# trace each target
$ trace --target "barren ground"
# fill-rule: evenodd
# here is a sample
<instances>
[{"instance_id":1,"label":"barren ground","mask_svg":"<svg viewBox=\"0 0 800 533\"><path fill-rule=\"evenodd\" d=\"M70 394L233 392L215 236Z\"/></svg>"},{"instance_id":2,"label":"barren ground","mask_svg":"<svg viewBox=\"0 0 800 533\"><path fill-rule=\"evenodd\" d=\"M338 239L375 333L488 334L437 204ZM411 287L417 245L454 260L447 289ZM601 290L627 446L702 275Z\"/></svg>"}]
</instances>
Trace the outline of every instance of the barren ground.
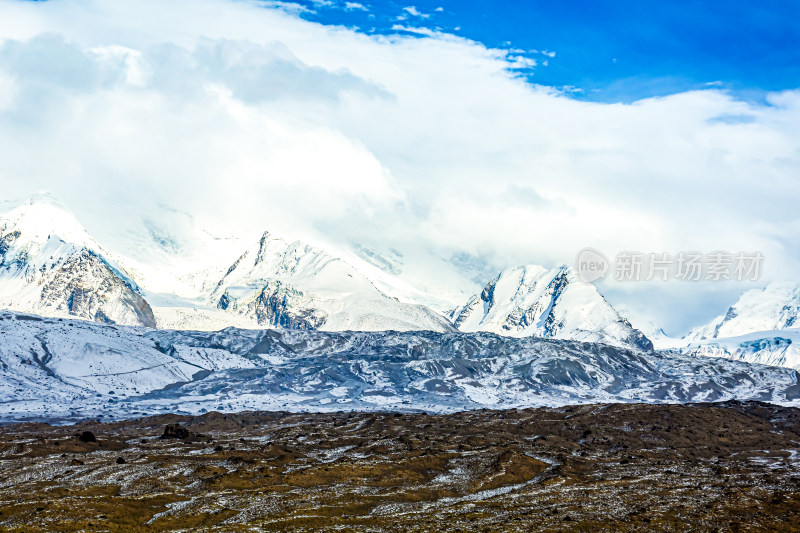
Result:
<instances>
[{"instance_id":1,"label":"barren ground","mask_svg":"<svg viewBox=\"0 0 800 533\"><path fill-rule=\"evenodd\" d=\"M113 423L83 422L69 427L29 423L0 426L0 529L10 531L493 531L595 531L599 530L800 531L800 410L756 403L669 405L622 404L502 411L475 411L449 415L350 413L320 414L256 413L223 414L211 413L199 417L163 416ZM188 429L189 437L161 439L166 425L178 423ZM97 442L83 442L77 435L91 430Z\"/></svg>"}]
</instances>

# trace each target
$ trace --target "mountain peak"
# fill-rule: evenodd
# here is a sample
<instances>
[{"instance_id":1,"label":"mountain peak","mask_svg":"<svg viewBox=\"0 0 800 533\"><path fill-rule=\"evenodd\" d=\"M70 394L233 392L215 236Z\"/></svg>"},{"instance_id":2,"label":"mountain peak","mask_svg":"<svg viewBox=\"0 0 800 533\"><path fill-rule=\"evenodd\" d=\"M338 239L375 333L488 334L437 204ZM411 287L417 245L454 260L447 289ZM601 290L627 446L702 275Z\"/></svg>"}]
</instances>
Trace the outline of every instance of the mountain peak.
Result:
<instances>
[{"instance_id":1,"label":"mountain peak","mask_svg":"<svg viewBox=\"0 0 800 533\"><path fill-rule=\"evenodd\" d=\"M260 325L301 329L351 330L404 330L423 329L446 331L453 329L445 318L421 305L401 302L384 294L359 270L345 261L302 241L290 242L264 231L256 246L243 253L216 285L209 302L219 309L256 321Z\"/></svg>"},{"instance_id":2,"label":"mountain peak","mask_svg":"<svg viewBox=\"0 0 800 533\"><path fill-rule=\"evenodd\" d=\"M51 237L56 237L65 242L80 247L85 247L93 249L98 247L96 242L74 215L65 205L52 195L48 193L38 193L19 203L15 207L0 216L0 229L3 235L12 231L20 233L20 237L25 242L43 247Z\"/></svg>"},{"instance_id":3,"label":"mountain peak","mask_svg":"<svg viewBox=\"0 0 800 533\"><path fill-rule=\"evenodd\" d=\"M151 308L139 293L136 285L123 270L106 256L104 251L68 209L51 195L39 193L22 202L0 217L0 306L24 311L65 316L75 316L98 321L150 326L155 326L155 319Z\"/></svg>"},{"instance_id":4,"label":"mountain peak","mask_svg":"<svg viewBox=\"0 0 800 533\"><path fill-rule=\"evenodd\" d=\"M745 292L725 313L706 325L693 330L684 338L690 342L699 341L705 339L735 337L761 331L781 330L800 326L800 286L797 282L781 281L772 281L762 289L753 289Z\"/></svg>"},{"instance_id":5,"label":"mountain peak","mask_svg":"<svg viewBox=\"0 0 800 533\"><path fill-rule=\"evenodd\" d=\"M69 210L66 205L62 202L54 195L48 191L39 191L33 194L21 203L22 204L30 205L41 204L48 204L59 208L68 212Z\"/></svg>"},{"instance_id":6,"label":"mountain peak","mask_svg":"<svg viewBox=\"0 0 800 533\"><path fill-rule=\"evenodd\" d=\"M652 345L643 334L634 328L599 294L594 286L580 282L576 272L570 267L563 265L551 269L532 264L506 269L487 285L480 294L475 296L461 309L455 312L453 316L456 327L463 331L488 331L507 336L520 337L533 336L599 342L647 350L652 349Z\"/></svg>"}]
</instances>

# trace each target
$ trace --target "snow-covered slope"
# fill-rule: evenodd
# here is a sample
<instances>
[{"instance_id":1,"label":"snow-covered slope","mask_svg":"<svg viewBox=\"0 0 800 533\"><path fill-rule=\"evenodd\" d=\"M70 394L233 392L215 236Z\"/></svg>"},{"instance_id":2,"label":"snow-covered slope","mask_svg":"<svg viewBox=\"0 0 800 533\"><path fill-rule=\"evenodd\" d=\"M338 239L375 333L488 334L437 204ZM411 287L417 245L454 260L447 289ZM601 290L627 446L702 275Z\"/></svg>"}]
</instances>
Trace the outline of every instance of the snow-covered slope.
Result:
<instances>
[{"instance_id":1,"label":"snow-covered slope","mask_svg":"<svg viewBox=\"0 0 800 533\"><path fill-rule=\"evenodd\" d=\"M402 301L422 304L438 312L446 315L459 306L478 290L494 271L470 256L463 254L445 257L424 248L419 248L418 243L410 243L401 250L396 247L376 244L369 245L352 242L349 247L339 248L340 257L366 275L377 288L386 294ZM480 282L471 279L476 276L476 271L480 271Z\"/></svg>"},{"instance_id":2,"label":"snow-covered slope","mask_svg":"<svg viewBox=\"0 0 800 533\"><path fill-rule=\"evenodd\" d=\"M710 358L660 354L572 341L502 337L490 333L376 332L328 332L289 330L226 330L218 332L164 331L0 312L0 420L27 418L134 417L157 412L199 412L210 410L282 409L287 410L395 409L443 412L489 407L499 408L603 402L672 402L717 401L732 399L800 403L800 374L793 370Z\"/></svg>"},{"instance_id":3,"label":"snow-covered slope","mask_svg":"<svg viewBox=\"0 0 800 533\"><path fill-rule=\"evenodd\" d=\"M720 357L749 363L769 365L800 369L800 329L786 329L750 333L739 336L714 339L708 339L691 343L680 349L683 354L711 357Z\"/></svg>"},{"instance_id":4,"label":"snow-covered slope","mask_svg":"<svg viewBox=\"0 0 800 533\"><path fill-rule=\"evenodd\" d=\"M383 293L363 274L348 263L319 249L299 241L292 242L264 233L255 247L247 250L233 263L212 292L211 299L219 309L254 320L258 325L296 329L316 329L328 331L356 330L363 331L396 330L400 331L415 330L446 331L453 328L444 317L421 305L402 302Z\"/></svg>"},{"instance_id":5,"label":"snow-covered slope","mask_svg":"<svg viewBox=\"0 0 800 533\"><path fill-rule=\"evenodd\" d=\"M735 337L755 332L800 327L800 286L793 282L772 282L762 290L751 290L744 293L734 305L729 308L725 315L719 316L707 325L695 329L686 336L686 341L693 342L715 338Z\"/></svg>"},{"instance_id":6,"label":"snow-covered slope","mask_svg":"<svg viewBox=\"0 0 800 533\"><path fill-rule=\"evenodd\" d=\"M800 368L800 286L793 282L772 282L762 290L752 290L745 292L727 312L706 325L695 329L682 339L682 345L678 347L683 354L720 357L752 363Z\"/></svg>"},{"instance_id":7,"label":"snow-covered slope","mask_svg":"<svg viewBox=\"0 0 800 533\"><path fill-rule=\"evenodd\" d=\"M0 217L0 307L57 316L73 316L96 321L136 325L155 326L155 321L151 308L141 295L137 286L88 233L67 209L49 196L37 195Z\"/></svg>"},{"instance_id":8,"label":"snow-covered slope","mask_svg":"<svg viewBox=\"0 0 800 533\"><path fill-rule=\"evenodd\" d=\"M254 237L219 231L215 228L187 213L162 204L151 206L149 211L132 215L107 236L109 242L102 241L105 246L114 246L115 256L142 288L146 289L147 299L154 306L171 306L181 302L193 305L206 299L228 267Z\"/></svg>"},{"instance_id":9,"label":"snow-covered slope","mask_svg":"<svg viewBox=\"0 0 800 533\"><path fill-rule=\"evenodd\" d=\"M455 311L453 315L454 323L459 330L467 332L488 331L507 336L518 337L533 336L606 343L617 346L649 350L653 347L648 339L615 311L597 291L593 285L581 282L574 270L566 266L549 270L536 264L507 269L487 285L480 294L472 297L465 306Z\"/></svg>"}]
</instances>

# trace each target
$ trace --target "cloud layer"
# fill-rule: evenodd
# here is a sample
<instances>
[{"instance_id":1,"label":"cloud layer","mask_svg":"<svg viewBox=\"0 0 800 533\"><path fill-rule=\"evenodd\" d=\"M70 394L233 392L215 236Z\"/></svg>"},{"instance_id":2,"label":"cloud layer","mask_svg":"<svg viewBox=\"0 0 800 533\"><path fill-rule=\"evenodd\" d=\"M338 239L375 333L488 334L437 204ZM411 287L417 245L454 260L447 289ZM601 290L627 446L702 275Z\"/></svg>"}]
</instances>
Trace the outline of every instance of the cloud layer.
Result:
<instances>
[{"instance_id":1,"label":"cloud layer","mask_svg":"<svg viewBox=\"0 0 800 533\"><path fill-rule=\"evenodd\" d=\"M630 105L583 102L517 77L514 53L434 31L425 36L367 36L355 30L304 21L286 10L248 1L200 0L117 2L51 0L43 3L0 0L0 183L8 199L46 188L64 200L102 241L121 243L123 233L160 203L182 210L228 232L256 232L268 227L344 242L359 241L429 249L445 257L466 252L498 267L533 262L548 265L572 262L577 251L588 245L605 251L760 250L765 254L765 277L789 278L798 270L800 222L795 206L800 196L800 91L769 94L766 103L743 102L715 89L640 101ZM741 286L640 284L605 287L611 297L676 331L711 316Z\"/></svg>"}]
</instances>

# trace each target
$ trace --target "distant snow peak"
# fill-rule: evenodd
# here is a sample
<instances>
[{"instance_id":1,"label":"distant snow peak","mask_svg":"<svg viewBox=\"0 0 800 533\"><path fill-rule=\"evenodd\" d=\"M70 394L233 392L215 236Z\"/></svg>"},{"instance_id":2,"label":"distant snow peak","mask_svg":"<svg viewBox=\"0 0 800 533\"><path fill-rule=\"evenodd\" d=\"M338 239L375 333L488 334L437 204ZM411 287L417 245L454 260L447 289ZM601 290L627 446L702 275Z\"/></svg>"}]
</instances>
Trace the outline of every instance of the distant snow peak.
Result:
<instances>
[{"instance_id":1,"label":"distant snow peak","mask_svg":"<svg viewBox=\"0 0 800 533\"><path fill-rule=\"evenodd\" d=\"M706 325L691 331L683 340L682 352L687 354L720 357L748 362L790 367L800 370L800 285L794 282L775 281L763 288L747 291L726 312Z\"/></svg>"},{"instance_id":2,"label":"distant snow peak","mask_svg":"<svg viewBox=\"0 0 800 533\"><path fill-rule=\"evenodd\" d=\"M38 193L6 213L0 216L0 229L6 234L11 230L19 232L20 244L24 243L27 249L43 248L50 239L56 237L59 241L78 246L97 247L98 245L67 207L49 194L43 193Z\"/></svg>"},{"instance_id":3,"label":"distant snow peak","mask_svg":"<svg viewBox=\"0 0 800 533\"><path fill-rule=\"evenodd\" d=\"M0 217L0 306L25 311L62 316L73 316L97 321L149 326L155 326L155 319L151 308L141 295L136 284L115 264L66 207L49 195L38 194Z\"/></svg>"},{"instance_id":4,"label":"distant snow peak","mask_svg":"<svg viewBox=\"0 0 800 533\"><path fill-rule=\"evenodd\" d=\"M534 336L597 342L652 351L652 343L611 307L592 285L581 282L573 269L564 265L549 270L539 265L527 265L507 269L485 286L481 293L471 298L466 305L453 313L454 326L463 331L488 331L507 336L518 337Z\"/></svg>"},{"instance_id":5,"label":"distant snow peak","mask_svg":"<svg viewBox=\"0 0 800 533\"><path fill-rule=\"evenodd\" d=\"M693 330L686 337L687 341L694 342L709 339L739 336L761 331L778 330L800 326L800 286L795 282L786 282L776 281L768 284L763 290L756 289L745 292L734 305L729 308L725 314L718 317L708 324Z\"/></svg>"},{"instance_id":6,"label":"distant snow peak","mask_svg":"<svg viewBox=\"0 0 800 533\"><path fill-rule=\"evenodd\" d=\"M445 318L421 305L400 302L382 292L361 272L347 262L324 251L301 241L289 242L268 232L264 232L255 247L245 251L228 269L211 296L211 303L219 309L253 320L261 327L278 327L296 329L349 330L422 330L447 331L453 329Z\"/></svg>"}]
</instances>

